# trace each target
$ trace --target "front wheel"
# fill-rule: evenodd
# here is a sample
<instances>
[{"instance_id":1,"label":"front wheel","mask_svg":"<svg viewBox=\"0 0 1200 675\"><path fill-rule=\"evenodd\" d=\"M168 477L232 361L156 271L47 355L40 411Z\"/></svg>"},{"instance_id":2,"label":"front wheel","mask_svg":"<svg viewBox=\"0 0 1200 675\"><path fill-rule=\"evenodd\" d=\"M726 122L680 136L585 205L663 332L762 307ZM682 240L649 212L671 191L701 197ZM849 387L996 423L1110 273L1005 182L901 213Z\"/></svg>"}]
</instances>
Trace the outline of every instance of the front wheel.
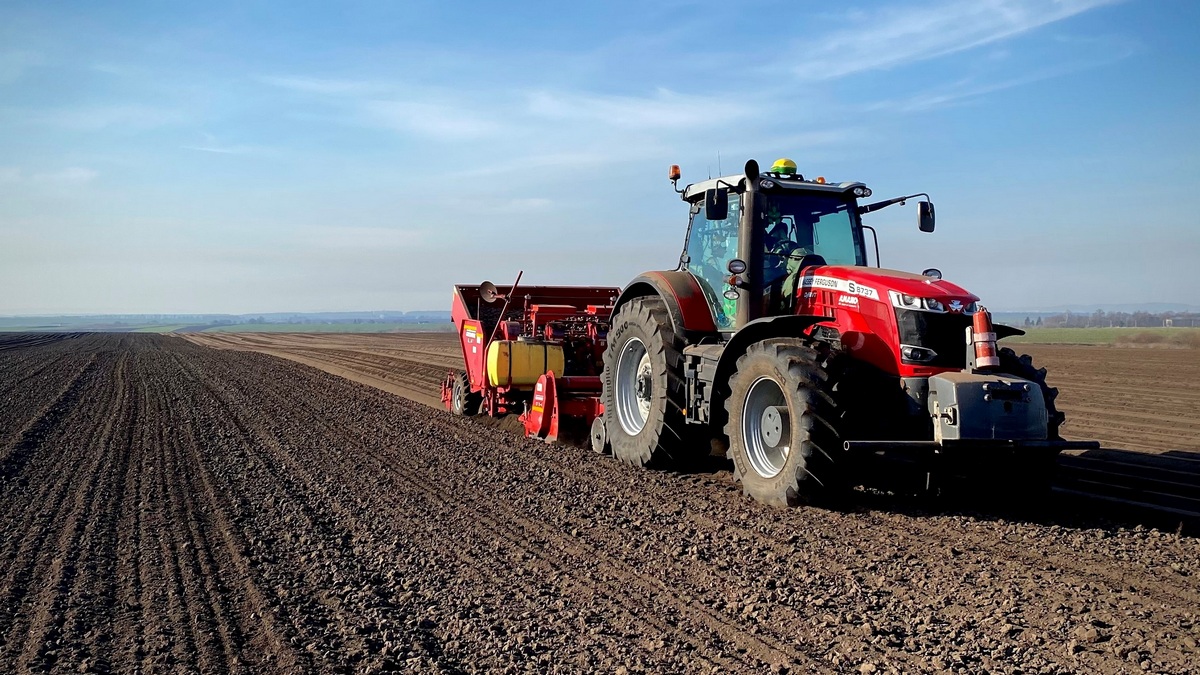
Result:
<instances>
[{"instance_id":1,"label":"front wheel","mask_svg":"<svg viewBox=\"0 0 1200 675\"><path fill-rule=\"evenodd\" d=\"M826 344L804 338L778 338L751 345L737 361L737 370L730 382L730 394L726 402L728 417L725 432L729 439L728 457L734 462L734 478L741 483L744 493L758 501L779 506L790 506L832 495L840 484L837 461L841 448L840 437L833 425L837 413L830 380L831 355Z\"/></svg>"}]
</instances>

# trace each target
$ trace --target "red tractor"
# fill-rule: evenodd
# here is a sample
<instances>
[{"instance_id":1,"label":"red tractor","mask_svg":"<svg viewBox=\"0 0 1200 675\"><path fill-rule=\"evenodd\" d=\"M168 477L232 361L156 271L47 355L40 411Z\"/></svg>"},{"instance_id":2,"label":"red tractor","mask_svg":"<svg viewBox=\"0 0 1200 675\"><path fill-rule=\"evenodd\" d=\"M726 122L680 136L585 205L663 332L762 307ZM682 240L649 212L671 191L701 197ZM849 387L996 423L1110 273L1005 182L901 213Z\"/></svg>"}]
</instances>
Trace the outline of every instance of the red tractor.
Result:
<instances>
[{"instance_id":1,"label":"red tractor","mask_svg":"<svg viewBox=\"0 0 1200 675\"><path fill-rule=\"evenodd\" d=\"M540 328L532 318L537 293L526 293L524 308L500 312L509 337L583 356L543 369L539 379L524 371L519 389L508 386L496 411L523 408L527 434L547 438L545 414L590 424L592 446L634 466L686 466L723 445L745 493L765 503L794 505L859 483L894 488L933 488L948 477L967 475L1001 480L1010 492L1028 494L1047 490L1057 453L1066 448L1096 448L1095 442L1065 442L1058 433L1064 417L1053 404L1057 393L1028 357L996 347L996 340L1022 331L995 325L976 297L930 268L919 275L869 265L867 231L879 262L874 230L861 222L863 214L918 198L919 229L934 231L934 208L924 193L863 204L872 191L861 183L804 179L790 160L780 160L766 173L751 159L742 174L701 181L678 191L691 212L683 252L676 270L646 272L622 289L551 287L554 293L615 297L603 305L578 302L560 311L560 323L593 326L585 331ZM504 373L476 374L464 337L468 375L450 374L442 394L449 408L465 396L493 397ZM517 370L539 368L537 349ZM669 178L678 182L680 169L673 165ZM455 318L461 337L467 323Z\"/></svg>"}]
</instances>

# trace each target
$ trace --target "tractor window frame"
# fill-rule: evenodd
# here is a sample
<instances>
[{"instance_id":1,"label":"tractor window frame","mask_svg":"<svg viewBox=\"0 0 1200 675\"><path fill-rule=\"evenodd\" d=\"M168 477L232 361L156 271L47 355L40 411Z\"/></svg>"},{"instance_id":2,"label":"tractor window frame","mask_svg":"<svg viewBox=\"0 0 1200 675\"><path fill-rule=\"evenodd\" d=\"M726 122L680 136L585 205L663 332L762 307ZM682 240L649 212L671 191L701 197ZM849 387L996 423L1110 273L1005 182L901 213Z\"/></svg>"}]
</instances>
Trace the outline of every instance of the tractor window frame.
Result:
<instances>
[{"instance_id":1,"label":"tractor window frame","mask_svg":"<svg viewBox=\"0 0 1200 675\"><path fill-rule=\"evenodd\" d=\"M736 319L736 301L724 298L725 282L728 277L727 262L738 256L738 245L740 237L740 225L744 203L743 195L738 191L730 190L729 195L729 209L727 218L716 222L721 223L720 229L730 234L724 239L724 250L718 259L711 255L705 256L705 242L702 238L713 229L705 217L702 200L690 202L690 217L687 238L684 245L684 254L681 258L680 270L690 273L697 281L707 301L715 326L722 331L732 330Z\"/></svg>"},{"instance_id":2,"label":"tractor window frame","mask_svg":"<svg viewBox=\"0 0 1200 675\"><path fill-rule=\"evenodd\" d=\"M834 261L826 258L830 265L840 265L867 266L868 262L861 218L858 209L857 200L851 196L847 195L830 194L825 192L807 192L800 190L778 189L774 190L765 190L759 193L768 199L777 198L800 198L839 203L841 207L837 211L845 211L851 231L851 243L853 250L854 262L849 262L842 260ZM762 229L765 240L766 225L759 216L761 214L755 214L757 221L754 226ZM793 221L792 227L796 226Z\"/></svg>"}]
</instances>

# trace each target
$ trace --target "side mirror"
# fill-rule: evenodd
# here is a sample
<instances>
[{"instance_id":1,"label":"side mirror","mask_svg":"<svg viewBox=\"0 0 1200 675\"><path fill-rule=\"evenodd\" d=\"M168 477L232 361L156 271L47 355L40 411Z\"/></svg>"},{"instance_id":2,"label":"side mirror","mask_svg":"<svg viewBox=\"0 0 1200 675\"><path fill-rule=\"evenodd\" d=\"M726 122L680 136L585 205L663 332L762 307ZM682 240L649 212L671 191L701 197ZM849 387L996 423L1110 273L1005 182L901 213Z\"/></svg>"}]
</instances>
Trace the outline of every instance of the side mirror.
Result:
<instances>
[{"instance_id":1,"label":"side mirror","mask_svg":"<svg viewBox=\"0 0 1200 675\"><path fill-rule=\"evenodd\" d=\"M727 219L729 214L728 201L728 188L716 188L705 191L705 219L709 221L721 221Z\"/></svg>"},{"instance_id":2,"label":"side mirror","mask_svg":"<svg viewBox=\"0 0 1200 675\"><path fill-rule=\"evenodd\" d=\"M935 213L933 203L928 201L918 202L918 213L919 227L920 231L930 233L934 231L935 227Z\"/></svg>"}]
</instances>

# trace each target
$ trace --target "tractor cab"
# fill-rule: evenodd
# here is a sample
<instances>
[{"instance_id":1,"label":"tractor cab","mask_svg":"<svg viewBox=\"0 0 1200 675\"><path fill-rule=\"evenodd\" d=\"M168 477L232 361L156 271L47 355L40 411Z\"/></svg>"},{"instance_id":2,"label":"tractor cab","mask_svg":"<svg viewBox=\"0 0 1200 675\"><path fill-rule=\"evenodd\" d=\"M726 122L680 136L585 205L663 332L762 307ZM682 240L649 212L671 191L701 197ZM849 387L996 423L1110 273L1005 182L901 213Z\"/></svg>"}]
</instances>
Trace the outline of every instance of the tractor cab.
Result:
<instances>
[{"instance_id":1,"label":"tractor cab","mask_svg":"<svg viewBox=\"0 0 1200 675\"><path fill-rule=\"evenodd\" d=\"M872 194L861 182L827 183L822 176L809 181L797 172L794 161L783 159L755 180L746 174L711 179L687 186L680 194L690 205L690 223L679 269L694 274L711 308L715 325L722 331L735 331L749 319L795 313L802 269L814 265L864 266L868 264L857 200ZM748 305L741 319L738 314L739 289L746 289Z\"/></svg>"}]
</instances>

